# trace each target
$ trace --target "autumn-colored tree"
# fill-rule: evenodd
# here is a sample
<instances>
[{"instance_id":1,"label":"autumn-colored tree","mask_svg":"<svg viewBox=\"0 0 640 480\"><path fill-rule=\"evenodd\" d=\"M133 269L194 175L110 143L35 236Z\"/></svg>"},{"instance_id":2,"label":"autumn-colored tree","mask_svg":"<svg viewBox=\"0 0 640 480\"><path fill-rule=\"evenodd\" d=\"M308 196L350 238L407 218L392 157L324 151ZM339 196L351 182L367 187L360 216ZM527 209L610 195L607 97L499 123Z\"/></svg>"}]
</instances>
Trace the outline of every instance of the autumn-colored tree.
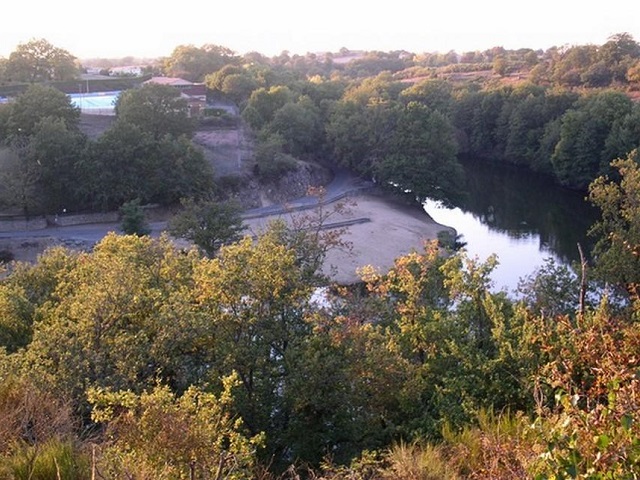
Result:
<instances>
[{"instance_id":1,"label":"autumn-colored tree","mask_svg":"<svg viewBox=\"0 0 640 480\"><path fill-rule=\"evenodd\" d=\"M540 457L536 470L542 474L537 478L632 478L640 473L640 430L639 426L640 406L637 376L638 364L637 352L640 347L639 329L632 320L613 314L605 298L596 310L585 315L577 323L565 317L540 329L539 343L549 355L549 361L543 369L540 381L538 419L535 424L546 447L546 453Z\"/></svg>"},{"instance_id":2,"label":"autumn-colored tree","mask_svg":"<svg viewBox=\"0 0 640 480\"><path fill-rule=\"evenodd\" d=\"M91 389L87 395L93 407L92 420L106 424L106 441L101 448L96 465L102 473L117 478L124 476L139 478L170 479L175 478L251 478L256 460L256 449L263 444L263 435L247 436L244 431L242 421L233 414L233 387L238 384L233 376L224 379L224 390L217 396L192 386L182 395L176 396L169 387L158 385L151 390L137 395L129 391L114 391L107 389Z\"/></svg>"}]
</instances>

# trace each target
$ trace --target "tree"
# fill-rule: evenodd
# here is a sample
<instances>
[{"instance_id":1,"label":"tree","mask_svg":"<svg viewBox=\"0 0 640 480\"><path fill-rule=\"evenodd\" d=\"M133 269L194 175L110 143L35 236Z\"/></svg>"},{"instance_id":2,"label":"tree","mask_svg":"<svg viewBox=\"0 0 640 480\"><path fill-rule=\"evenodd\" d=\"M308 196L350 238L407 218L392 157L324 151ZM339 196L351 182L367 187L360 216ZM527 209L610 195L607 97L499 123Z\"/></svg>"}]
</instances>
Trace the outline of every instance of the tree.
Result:
<instances>
[{"instance_id":1,"label":"tree","mask_svg":"<svg viewBox=\"0 0 640 480\"><path fill-rule=\"evenodd\" d=\"M507 60L503 55L499 55L494 58L493 63L493 72L498 75L502 77L506 76L508 72L508 64Z\"/></svg>"},{"instance_id":2,"label":"tree","mask_svg":"<svg viewBox=\"0 0 640 480\"><path fill-rule=\"evenodd\" d=\"M40 204L40 198L38 194L37 186L40 179L40 172L38 166L30 161L30 142L24 138L17 138L12 140L10 146L4 152L0 166L0 178L4 184L1 192L3 203L9 206L15 206L20 208L24 215L30 215Z\"/></svg>"},{"instance_id":3,"label":"tree","mask_svg":"<svg viewBox=\"0 0 640 480\"><path fill-rule=\"evenodd\" d=\"M637 60L628 68L626 76L628 82L634 86L632 88L636 89L636 90L640 88L640 60Z\"/></svg>"},{"instance_id":4,"label":"tree","mask_svg":"<svg viewBox=\"0 0 640 480\"><path fill-rule=\"evenodd\" d=\"M429 79L416 84L400 93L400 98L407 103L414 101L424 104L433 110L437 110L448 116L451 114L453 100L452 95L452 87L451 83L444 80L434 79Z\"/></svg>"},{"instance_id":5,"label":"tree","mask_svg":"<svg viewBox=\"0 0 640 480\"><path fill-rule=\"evenodd\" d=\"M10 106L7 122L6 132L7 138L18 136L24 136L29 137L33 135L39 122L48 117L61 120L69 130L78 130L80 110L72 104L68 96L52 87L36 84L28 87Z\"/></svg>"},{"instance_id":6,"label":"tree","mask_svg":"<svg viewBox=\"0 0 640 480\"><path fill-rule=\"evenodd\" d=\"M87 137L77 129L69 128L62 118L47 117L38 123L30 142L30 154L27 161L31 162L38 173L38 186L43 202L48 212L59 212L63 209L79 208L79 191L83 182L80 180L79 169L85 158Z\"/></svg>"},{"instance_id":7,"label":"tree","mask_svg":"<svg viewBox=\"0 0 640 480\"><path fill-rule=\"evenodd\" d=\"M463 172L456 158L457 146L452 125L446 117L437 111L433 111L421 104L410 102L401 114L391 142L390 154L386 155L378 166L377 171L380 181L393 183L403 189L408 189L420 199L424 200L428 197L447 202L460 195Z\"/></svg>"},{"instance_id":8,"label":"tree","mask_svg":"<svg viewBox=\"0 0 640 480\"><path fill-rule=\"evenodd\" d=\"M136 199L128 202L124 203L120 209L120 214L122 218L121 223L121 228L124 233L128 235L134 235L141 236L148 235L151 231L147 222L146 223L144 212L140 205L140 199Z\"/></svg>"},{"instance_id":9,"label":"tree","mask_svg":"<svg viewBox=\"0 0 640 480\"><path fill-rule=\"evenodd\" d=\"M628 114L619 116L615 119L605 142L605 147L603 151L603 158L615 159L624 157L630 152L640 146L640 105L634 103L631 110Z\"/></svg>"},{"instance_id":10,"label":"tree","mask_svg":"<svg viewBox=\"0 0 640 480\"><path fill-rule=\"evenodd\" d=\"M136 471L141 478L195 478L197 473L198 478L250 478L255 467L256 449L263 444L263 434L250 437L245 434L242 422L233 416L233 388L237 386L237 378L231 377L224 379L224 390L218 395L191 386L183 395L177 395L167 386L158 385L151 391L136 395L129 391L114 391L110 389L92 389L87 396L93 405L92 420L106 424L110 442L99 458L100 469L114 478L129 477Z\"/></svg>"},{"instance_id":11,"label":"tree","mask_svg":"<svg viewBox=\"0 0 640 480\"><path fill-rule=\"evenodd\" d=\"M276 86L268 89L264 88L260 88L252 92L246 107L242 113L243 117L255 131L259 131L272 120L275 113L287 103L294 100L294 94L287 86Z\"/></svg>"},{"instance_id":12,"label":"tree","mask_svg":"<svg viewBox=\"0 0 640 480\"><path fill-rule=\"evenodd\" d=\"M209 193L213 185L213 174L210 166L199 149L184 136L176 138L170 135L157 138L140 127L119 119L92 145L88 162L84 165L83 178L87 179L83 184L84 197L92 208L104 209L117 208L125 202L138 198L144 203L152 203L171 204L177 202L183 197L200 197Z\"/></svg>"},{"instance_id":13,"label":"tree","mask_svg":"<svg viewBox=\"0 0 640 480\"><path fill-rule=\"evenodd\" d=\"M6 67L6 74L12 81L33 83L38 82L71 80L77 77L79 70L75 62L75 58L68 51L54 46L44 39L33 39L26 43L19 44L14 52L10 54Z\"/></svg>"},{"instance_id":14,"label":"tree","mask_svg":"<svg viewBox=\"0 0 640 480\"><path fill-rule=\"evenodd\" d=\"M232 64L227 64L219 70L211 74L207 75L205 81L208 88L222 93L239 105L245 104L248 100L252 92L258 87L258 83L252 74L248 69Z\"/></svg>"},{"instance_id":15,"label":"tree","mask_svg":"<svg viewBox=\"0 0 640 480\"><path fill-rule=\"evenodd\" d=\"M375 175L375 165L389 150L389 144L401 110L397 105L391 102L375 102L368 104L343 99L337 102L331 107L328 121L325 127L330 148L332 149L338 163L370 178Z\"/></svg>"},{"instance_id":16,"label":"tree","mask_svg":"<svg viewBox=\"0 0 640 480\"><path fill-rule=\"evenodd\" d=\"M139 197L144 202L151 201L155 175L159 168L159 163L155 148L156 142L150 133L143 131L140 127L119 120L91 145L88 162L84 167L83 177L87 180L83 183L83 196L86 202L94 209L106 210L117 208L127 202Z\"/></svg>"},{"instance_id":17,"label":"tree","mask_svg":"<svg viewBox=\"0 0 640 480\"><path fill-rule=\"evenodd\" d=\"M517 291L525 305L538 315L552 318L562 315L571 315L577 311L579 304L579 290L580 286L576 275L570 268L563 265L558 265L551 257L546 259L544 265L538 268L535 272L520 280L518 284Z\"/></svg>"},{"instance_id":18,"label":"tree","mask_svg":"<svg viewBox=\"0 0 640 480\"><path fill-rule=\"evenodd\" d=\"M621 82L627 81L627 72L629 68L640 56L640 46L629 33L624 32L613 35L609 39L601 48L599 52L603 62L608 66L614 79Z\"/></svg>"},{"instance_id":19,"label":"tree","mask_svg":"<svg viewBox=\"0 0 640 480\"><path fill-rule=\"evenodd\" d=\"M149 133L155 138L159 139L168 134L177 137L181 135L191 136L194 128L194 123L188 114L188 106L186 100L181 98L179 90L171 86L149 83L137 89L131 89L121 93L116 103L115 110L118 121L123 121L132 124Z\"/></svg>"},{"instance_id":20,"label":"tree","mask_svg":"<svg viewBox=\"0 0 640 480\"><path fill-rule=\"evenodd\" d=\"M605 280L625 289L635 303L640 301L640 171L638 165L638 151L635 150L624 159L615 160L611 165L621 174L619 183L602 176L593 181L589 188L589 198L601 211L602 218L594 226L590 232L599 238L594 251L597 272Z\"/></svg>"},{"instance_id":21,"label":"tree","mask_svg":"<svg viewBox=\"0 0 640 480\"><path fill-rule=\"evenodd\" d=\"M176 237L181 237L191 241L200 248L210 257L214 256L221 246L240 240L240 233L244 228L239 207L235 204L227 202L208 201L196 202L191 199L182 199L183 210L174 217L169 224L169 232Z\"/></svg>"},{"instance_id":22,"label":"tree","mask_svg":"<svg viewBox=\"0 0 640 480\"><path fill-rule=\"evenodd\" d=\"M309 97L303 96L298 99L296 103L291 102L287 103L275 112L272 119L264 128L271 134L279 134L284 141L283 146L283 151L296 157L319 151L323 132L322 127L319 110Z\"/></svg>"},{"instance_id":23,"label":"tree","mask_svg":"<svg viewBox=\"0 0 640 480\"><path fill-rule=\"evenodd\" d=\"M622 93L613 91L604 91L584 98L573 108L567 111L562 117L562 123L560 137L551 160L555 174L561 184L574 188L585 188L598 176L607 173L612 158L606 158L606 142L616 120L629 114L632 109L632 103L628 96Z\"/></svg>"},{"instance_id":24,"label":"tree","mask_svg":"<svg viewBox=\"0 0 640 480\"><path fill-rule=\"evenodd\" d=\"M191 276L191 268L197 260L197 255L180 253L167 238L153 239L148 236L122 236L111 233L99 242L91 253L80 254L71 262L45 256L48 268L37 264L36 269L46 275L46 289L40 288L43 300L37 302L33 338L25 354L33 369L34 377L43 378L52 389L70 396L77 407L86 414L86 388L94 386L138 392L151 387L161 378L181 392L202 377L206 366L199 361L203 353L192 349L198 338L207 338L205 320L188 312L191 300L185 297L185 287Z\"/></svg>"},{"instance_id":25,"label":"tree","mask_svg":"<svg viewBox=\"0 0 640 480\"><path fill-rule=\"evenodd\" d=\"M220 91L237 104L241 106L245 104L251 94L258 86L257 82L246 72L228 75L224 79Z\"/></svg>"},{"instance_id":26,"label":"tree","mask_svg":"<svg viewBox=\"0 0 640 480\"><path fill-rule=\"evenodd\" d=\"M199 48L192 45L179 45L173 51L170 57L165 60L165 70L168 75L183 77L188 80L195 82L202 82L206 75L217 71L227 64L236 62L237 58L232 50L228 48L211 44L206 44Z\"/></svg>"}]
</instances>

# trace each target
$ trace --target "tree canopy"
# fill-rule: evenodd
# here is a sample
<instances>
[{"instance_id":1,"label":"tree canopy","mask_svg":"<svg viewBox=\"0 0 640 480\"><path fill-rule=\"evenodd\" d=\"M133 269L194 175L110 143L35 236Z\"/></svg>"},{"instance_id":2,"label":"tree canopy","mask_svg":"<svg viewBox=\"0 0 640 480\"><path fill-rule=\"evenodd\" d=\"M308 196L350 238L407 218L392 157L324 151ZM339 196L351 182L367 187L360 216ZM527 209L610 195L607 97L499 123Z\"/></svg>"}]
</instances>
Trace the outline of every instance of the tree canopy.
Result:
<instances>
[{"instance_id":1,"label":"tree canopy","mask_svg":"<svg viewBox=\"0 0 640 480\"><path fill-rule=\"evenodd\" d=\"M152 83L148 83L139 88L127 90L120 95L116 103L115 110L118 121L126 122L136 126L158 139L168 134L177 137L181 135L191 136L194 128L193 120L189 118L187 101L181 97L179 90L170 86Z\"/></svg>"},{"instance_id":2,"label":"tree canopy","mask_svg":"<svg viewBox=\"0 0 640 480\"><path fill-rule=\"evenodd\" d=\"M32 83L51 81L62 81L75 79L79 73L79 69L76 63L76 58L66 50L56 47L44 39L33 39L27 42L19 44L9 57L4 68L4 76L10 81Z\"/></svg>"}]
</instances>

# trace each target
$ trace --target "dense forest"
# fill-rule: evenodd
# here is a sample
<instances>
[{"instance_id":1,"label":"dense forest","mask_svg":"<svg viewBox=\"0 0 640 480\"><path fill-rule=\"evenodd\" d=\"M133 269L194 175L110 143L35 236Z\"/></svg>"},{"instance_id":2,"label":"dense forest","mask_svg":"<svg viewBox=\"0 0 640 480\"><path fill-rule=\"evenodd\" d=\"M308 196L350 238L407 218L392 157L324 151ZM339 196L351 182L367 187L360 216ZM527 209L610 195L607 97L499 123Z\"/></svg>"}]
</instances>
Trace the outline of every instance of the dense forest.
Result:
<instances>
[{"instance_id":1,"label":"dense forest","mask_svg":"<svg viewBox=\"0 0 640 480\"><path fill-rule=\"evenodd\" d=\"M138 479L307 478L326 479L635 478L640 474L639 331L640 299L640 171L638 163L640 112L633 93L640 85L640 46L625 33L602 45L555 49L411 55L406 52L369 52L341 64L339 54L265 57L255 53L239 56L219 46L180 46L160 65L165 73L207 83L211 95L234 100L256 137L255 172L264 179L283 174L300 160L321 160L412 191L419 198L434 197L448 202L460 194L460 155L481 161L509 162L549 174L563 185L585 190L602 215L592 231L598 240L591 264L578 265L575 270L550 262L523 280L516 297L492 290L489 276L497 259L481 262L436 241L397 259L389 273L363 266L359 285L333 286L318 270L328 249L341 247L341 240L323 230L318 218L307 217L308 229L275 223L259 235L201 250L178 250L168 238L110 234L87 253L51 248L35 264L7 263L0 284L0 478ZM0 106L3 201L28 213L69 209L107 210L135 201L195 206L222 201L212 170L190 138L198 124L188 117L185 103L171 87L151 85L125 91L117 102L115 123L97 139L88 138L79 128L79 113L55 84L78 74L72 55L58 50L64 69L53 62L39 71L17 68L29 60L27 43L0 64L0 77L9 87L24 86L11 102Z\"/></svg>"},{"instance_id":2,"label":"dense forest","mask_svg":"<svg viewBox=\"0 0 640 480\"><path fill-rule=\"evenodd\" d=\"M640 110L635 98L640 87L640 46L629 34L617 34L602 46L576 46L537 51L526 49L512 51L496 48L483 52L415 55L407 52L341 52L336 54L265 57L255 52L239 56L228 49L213 45L176 47L170 56L147 69L206 83L211 98L221 96L238 104L242 117L256 135L255 172L265 181L295 168L296 159L308 159L349 168L362 175L375 178L381 185L400 184L422 198L429 196L446 202L460 195L460 158L511 163L550 175L563 186L583 190L598 176L612 173L610 162L627 154L640 144ZM118 100L118 122L98 139L89 139L78 130L78 112L57 89L76 91L79 66L72 55L39 39L18 46L8 59L0 59L0 82L15 101L0 105L0 139L5 147L0 153L0 170L11 186L0 191L3 202L28 212L114 209L131 200L171 204L185 197L206 197L212 188L212 174L189 139L198 124L189 119L187 105L175 90L151 86L129 90ZM213 108L200 122L219 121ZM174 175L161 174L175 168Z\"/></svg>"}]
</instances>

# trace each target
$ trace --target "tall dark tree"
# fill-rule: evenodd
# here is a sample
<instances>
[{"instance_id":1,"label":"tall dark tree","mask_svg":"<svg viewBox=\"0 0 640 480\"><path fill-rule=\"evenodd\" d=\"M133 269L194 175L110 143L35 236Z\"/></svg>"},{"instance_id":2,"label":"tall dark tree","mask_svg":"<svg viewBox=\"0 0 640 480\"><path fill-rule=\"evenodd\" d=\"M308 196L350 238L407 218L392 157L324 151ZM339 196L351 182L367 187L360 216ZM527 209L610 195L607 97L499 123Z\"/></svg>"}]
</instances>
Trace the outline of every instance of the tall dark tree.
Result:
<instances>
[{"instance_id":1,"label":"tall dark tree","mask_svg":"<svg viewBox=\"0 0 640 480\"><path fill-rule=\"evenodd\" d=\"M10 107L6 124L6 135L8 139L14 136L24 136L28 137L34 134L38 123L45 118L61 119L69 130L78 130L80 112L78 108L73 106L68 96L54 88L37 84L30 85L26 91L17 97Z\"/></svg>"},{"instance_id":2,"label":"tall dark tree","mask_svg":"<svg viewBox=\"0 0 640 480\"><path fill-rule=\"evenodd\" d=\"M119 96L115 107L117 120L129 123L138 127L156 138L160 138L168 134L176 137L182 135L192 136L195 122L189 117L187 101L180 96L180 91L173 87L152 83L147 83L140 88L127 90Z\"/></svg>"},{"instance_id":3,"label":"tall dark tree","mask_svg":"<svg viewBox=\"0 0 640 480\"><path fill-rule=\"evenodd\" d=\"M607 173L609 169L609 165L613 158L607 158L606 141L616 120L629 114L632 108L632 102L625 94L612 91L604 91L584 98L580 103L563 115L560 138L552 157L552 162L555 175L562 184L574 188L586 188L590 182L600 175Z\"/></svg>"},{"instance_id":4,"label":"tall dark tree","mask_svg":"<svg viewBox=\"0 0 640 480\"><path fill-rule=\"evenodd\" d=\"M452 124L444 115L437 111L433 111L421 104L413 102L408 104L401 114L391 142L390 152L384 157L377 170L381 181L394 183L404 189L408 189L421 199L432 198L446 202L450 201L461 194L462 170L456 158L457 145Z\"/></svg>"}]
</instances>

